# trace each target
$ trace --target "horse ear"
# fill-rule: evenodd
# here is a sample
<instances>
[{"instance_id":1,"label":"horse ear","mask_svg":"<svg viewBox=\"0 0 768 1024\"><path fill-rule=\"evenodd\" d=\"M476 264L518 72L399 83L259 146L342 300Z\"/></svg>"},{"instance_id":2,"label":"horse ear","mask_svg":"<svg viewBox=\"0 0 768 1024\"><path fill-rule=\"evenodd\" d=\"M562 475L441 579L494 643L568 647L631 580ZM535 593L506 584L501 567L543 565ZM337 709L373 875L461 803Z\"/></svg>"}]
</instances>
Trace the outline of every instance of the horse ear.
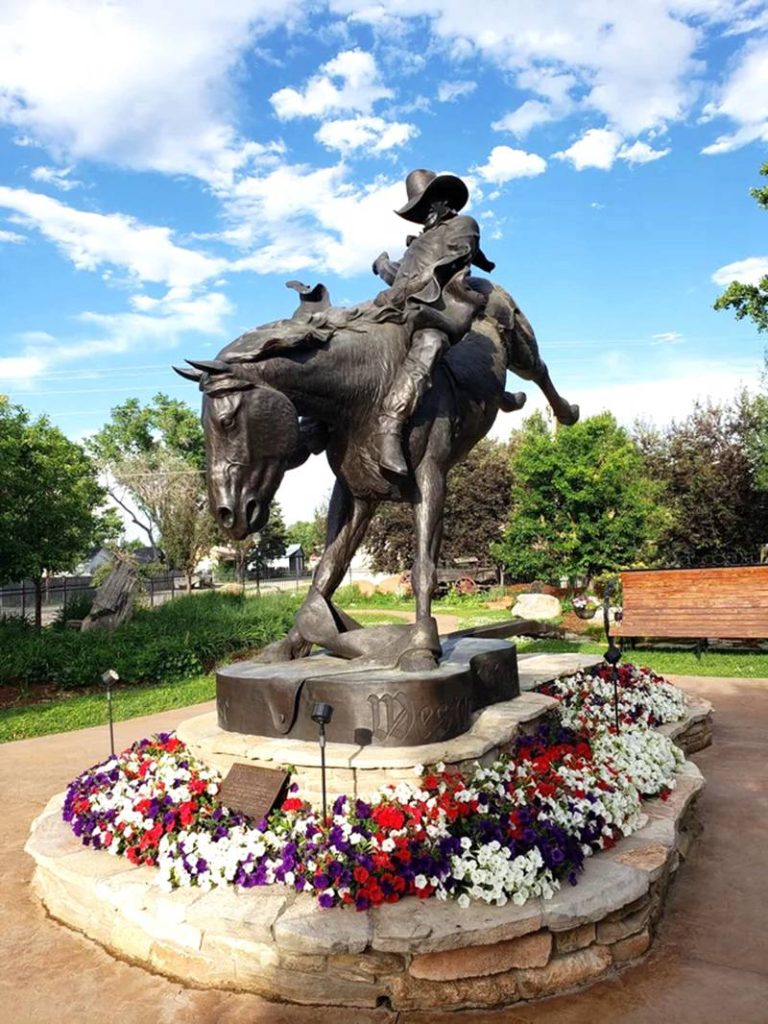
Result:
<instances>
[{"instance_id":1,"label":"horse ear","mask_svg":"<svg viewBox=\"0 0 768 1024\"><path fill-rule=\"evenodd\" d=\"M215 374L217 373L230 372L232 368L230 364L222 360L186 360L191 366L204 372Z\"/></svg>"},{"instance_id":2,"label":"horse ear","mask_svg":"<svg viewBox=\"0 0 768 1024\"><path fill-rule=\"evenodd\" d=\"M178 374L188 380L199 383L202 377L203 370L197 369L191 369L184 367L177 367L175 366L171 368Z\"/></svg>"},{"instance_id":3,"label":"horse ear","mask_svg":"<svg viewBox=\"0 0 768 1024\"><path fill-rule=\"evenodd\" d=\"M257 448L266 455L283 458L293 453L299 445L299 424L297 412L293 404L287 396L273 388L265 386L256 386L254 390L254 401L252 407L249 430Z\"/></svg>"}]
</instances>

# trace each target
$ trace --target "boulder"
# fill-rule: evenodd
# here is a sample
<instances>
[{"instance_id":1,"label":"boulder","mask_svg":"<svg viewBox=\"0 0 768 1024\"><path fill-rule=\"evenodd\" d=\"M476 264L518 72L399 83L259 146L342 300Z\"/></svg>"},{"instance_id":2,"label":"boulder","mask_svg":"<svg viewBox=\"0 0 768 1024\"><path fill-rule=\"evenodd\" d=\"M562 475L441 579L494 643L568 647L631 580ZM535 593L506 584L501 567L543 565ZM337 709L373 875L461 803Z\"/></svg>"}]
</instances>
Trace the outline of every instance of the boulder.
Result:
<instances>
[{"instance_id":1,"label":"boulder","mask_svg":"<svg viewBox=\"0 0 768 1024\"><path fill-rule=\"evenodd\" d=\"M555 596L539 593L523 593L518 596L512 611L513 616L528 619L543 621L554 619L560 616L562 612L562 607L560 602Z\"/></svg>"}]
</instances>

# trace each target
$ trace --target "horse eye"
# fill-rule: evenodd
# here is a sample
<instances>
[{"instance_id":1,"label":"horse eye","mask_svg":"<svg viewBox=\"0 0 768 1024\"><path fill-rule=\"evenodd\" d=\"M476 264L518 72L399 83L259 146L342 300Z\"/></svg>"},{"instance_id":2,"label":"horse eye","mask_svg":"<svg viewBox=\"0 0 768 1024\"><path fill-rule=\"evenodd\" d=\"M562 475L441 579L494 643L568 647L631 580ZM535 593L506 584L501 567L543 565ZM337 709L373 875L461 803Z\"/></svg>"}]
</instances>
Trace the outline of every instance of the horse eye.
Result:
<instances>
[{"instance_id":1,"label":"horse eye","mask_svg":"<svg viewBox=\"0 0 768 1024\"><path fill-rule=\"evenodd\" d=\"M234 416L227 416L221 418L220 423L224 430L230 430L234 425Z\"/></svg>"}]
</instances>

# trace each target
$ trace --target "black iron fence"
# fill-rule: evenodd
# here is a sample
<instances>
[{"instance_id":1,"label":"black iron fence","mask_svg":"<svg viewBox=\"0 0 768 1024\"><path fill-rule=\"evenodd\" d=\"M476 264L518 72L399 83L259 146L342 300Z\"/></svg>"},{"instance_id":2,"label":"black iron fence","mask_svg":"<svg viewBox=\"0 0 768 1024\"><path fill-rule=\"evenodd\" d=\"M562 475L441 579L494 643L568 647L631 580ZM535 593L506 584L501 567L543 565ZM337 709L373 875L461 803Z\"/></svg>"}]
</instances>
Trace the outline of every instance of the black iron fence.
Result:
<instances>
[{"instance_id":1,"label":"black iron fence","mask_svg":"<svg viewBox=\"0 0 768 1024\"><path fill-rule=\"evenodd\" d=\"M63 607L81 598L86 598L92 601L96 592L91 576L62 576L43 579L42 604L44 621L51 621ZM138 586L139 593L150 606L155 606L186 592L186 579L181 573L167 573L147 579L140 579ZM10 616L33 617L35 605L35 586L30 580L0 587L0 616Z\"/></svg>"}]
</instances>

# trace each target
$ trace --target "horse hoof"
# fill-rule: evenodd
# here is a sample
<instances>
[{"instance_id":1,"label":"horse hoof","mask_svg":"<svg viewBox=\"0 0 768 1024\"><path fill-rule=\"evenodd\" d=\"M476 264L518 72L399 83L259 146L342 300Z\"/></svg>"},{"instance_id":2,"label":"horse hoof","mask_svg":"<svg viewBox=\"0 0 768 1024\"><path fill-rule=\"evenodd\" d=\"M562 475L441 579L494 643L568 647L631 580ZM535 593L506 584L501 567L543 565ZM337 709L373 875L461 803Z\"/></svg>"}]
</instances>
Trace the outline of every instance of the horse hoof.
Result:
<instances>
[{"instance_id":1,"label":"horse hoof","mask_svg":"<svg viewBox=\"0 0 768 1024\"><path fill-rule=\"evenodd\" d=\"M580 407L576 404L570 404L568 407L568 412L557 417L559 423L566 426L574 425L579 420L580 414Z\"/></svg>"},{"instance_id":2,"label":"horse hoof","mask_svg":"<svg viewBox=\"0 0 768 1024\"><path fill-rule=\"evenodd\" d=\"M438 661L434 654L429 650L411 650L405 652L398 661L397 666L401 671L417 672L430 671L435 670L438 666Z\"/></svg>"},{"instance_id":3,"label":"horse hoof","mask_svg":"<svg viewBox=\"0 0 768 1024\"><path fill-rule=\"evenodd\" d=\"M522 392L518 392L514 393L504 392L500 406L502 412L509 412L518 411L524 407L527 399L526 393Z\"/></svg>"}]
</instances>

